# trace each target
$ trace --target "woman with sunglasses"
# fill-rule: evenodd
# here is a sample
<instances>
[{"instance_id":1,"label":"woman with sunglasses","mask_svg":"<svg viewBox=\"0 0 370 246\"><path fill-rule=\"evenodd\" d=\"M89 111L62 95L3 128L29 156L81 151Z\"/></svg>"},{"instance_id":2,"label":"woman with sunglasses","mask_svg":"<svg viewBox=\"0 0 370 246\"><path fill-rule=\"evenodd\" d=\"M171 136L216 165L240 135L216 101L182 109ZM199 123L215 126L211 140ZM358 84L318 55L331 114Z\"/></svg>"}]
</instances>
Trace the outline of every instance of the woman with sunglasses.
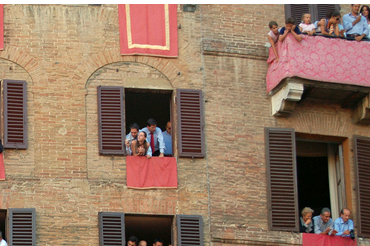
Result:
<instances>
[{"instance_id":1,"label":"woman with sunglasses","mask_svg":"<svg viewBox=\"0 0 370 246\"><path fill-rule=\"evenodd\" d=\"M332 36L336 36L338 37L343 35L344 29L340 33L338 25L341 17L341 16L339 11L334 10L329 12L326 17L328 17L326 19L322 19L318 24L321 30L321 34L323 35Z\"/></svg>"},{"instance_id":2,"label":"woman with sunglasses","mask_svg":"<svg viewBox=\"0 0 370 246\"><path fill-rule=\"evenodd\" d=\"M360 10L360 12L362 15L363 16L366 18L369 28L370 28L370 9L368 5L363 5ZM368 38L370 38L370 35L367 35L369 36L365 36Z\"/></svg>"}]
</instances>

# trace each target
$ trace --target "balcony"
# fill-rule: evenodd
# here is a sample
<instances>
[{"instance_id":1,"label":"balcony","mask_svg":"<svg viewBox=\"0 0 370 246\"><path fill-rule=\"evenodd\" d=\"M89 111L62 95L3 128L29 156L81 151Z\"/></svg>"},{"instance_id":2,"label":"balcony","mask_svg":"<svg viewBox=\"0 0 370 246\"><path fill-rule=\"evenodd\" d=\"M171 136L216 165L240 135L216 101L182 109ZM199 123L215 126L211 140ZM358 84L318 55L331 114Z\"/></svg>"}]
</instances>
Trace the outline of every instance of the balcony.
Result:
<instances>
[{"instance_id":1,"label":"balcony","mask_svg":"<svg viewBox=\"0 0 370 246\"><path fill-rule=\"evenodd\" d=\"M272 103L272 115L276 116L280 116L291 113L294 109L295 103L306 98L317 100L325 100L339 104L344 108L353 108L353 120L358 123L366 124L370 124L370 102L369 98L370 90L370 65L367 54L370 52L370 43L353 41L337 38L328 38L320 36L309 36L303 35L302 42L297 42L290 33L283 42L278 42L277 46L279 57L278 63L274 59L275 57L270 47L270 55L268 61L270 65L266 77L267 91L271 97Z\"/></svg>"}]
</instances>

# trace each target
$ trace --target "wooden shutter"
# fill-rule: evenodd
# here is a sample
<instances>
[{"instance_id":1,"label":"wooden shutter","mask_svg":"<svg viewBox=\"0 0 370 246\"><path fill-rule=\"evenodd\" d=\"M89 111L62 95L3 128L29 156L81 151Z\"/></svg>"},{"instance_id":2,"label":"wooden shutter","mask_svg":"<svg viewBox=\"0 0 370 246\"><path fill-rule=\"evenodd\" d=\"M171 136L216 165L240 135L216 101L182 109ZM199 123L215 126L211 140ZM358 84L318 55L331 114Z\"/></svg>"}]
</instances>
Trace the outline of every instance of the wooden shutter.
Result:
<instances>
[{"instance_id":1,"label":"wooden shutter","mask_svg":"<svg viewBox=\"0 0 370 246\"><path fill-rule=\"evenodd\" d=\"M177 246L203 246L203 225L202 216L190 215L177 215L177 220L178 242Z\"/></svg>"},{"instance_id":2,"label":"wooden shutter","mask_svg":"<svg viewBox=\"0 0 370 246\"><path fill-rule=\"evenodd\" d=\"M179 157L204 157L205 155L204 139L203 120L203 104L202 91L198 90L178 89L177 94L176 100L177 104L178 130L178 139Z\"/></svg>"},{"instance_id":3,"label":"wooden shutter","mask_svg":"<svg viewBox=\"0 0 370 246\"><path fill-rule=\"evenodd\" d=\"M297 185L296 162L295 137L294 129L265 128L266 157L267 173L268 206L269 228L272 230L299 231L298 217Z\"/></svg>"},{"instance_id":4,"label":"wooden shutter","mask_svg":"<svg viewBox=\"0 0 370 246\"><path fill-rule=\"evenodd\" d=\"M100 154L107 155L125 155L125 146L124 142L125 138L124 119L124 96L123 87L114 87L98 86L98 103L99 137L99 150Z\"/></svg>"},{"instance_id":5,"label":"wooden shutter","mask_svg":"<svg viewBox=\"0 0 370 246\"><path fill-rule=\"evenodd\" d=\"M370 223L369 225L370 217L370 161L370 138L357 136L354 136L354 148L355 168L357 176L356 180L357 184L356 191L357 189L357 207L358 235L366 238L370 237Z\"/></svg>"},{"instance_id":6,"label":"wooden shutter","mask_svg":"<svg viewBox=\"0 0 370 246\"><path fill-rule=\"evenodd\" d=\"M6 148L27 149L27 85L26 81L4 80L4 143L4 147Z\"/></svg>"},{"instance_id":7,"label":"wooden shutter","mask_svg":"<svg viewBox=\"0 0 370 246\"><path fill-rule=\"evenodd\" d=\"M330 10L340 10L340 8L339 4L286 4L285 7L285 17L287 18L291 17L295 20L295 24L298 25L301 23L302 15L305 13L310 13L312 22L313 23L317 20L319 20L326 17L327 12Z\"/></svg>"},{"instance_id":8,"label":"wooden shutter","mask_svg":"<svg viewBox=\"0 0 370 246\"><path fill-rule=\"evenodd\" d=\"M122 213L110 212L99 212L99 245L102 246L125 246L125 233L124 218L124 214Z\"/></svg>"},{"instance_id":9,"label":"wooden shutter","mask_svg":"<svg viewBox=\"0 0 370 246\"><path fill-rule=\"evenodd\" d=\"M9 222L8 227L9 233L9 237L8 239L9 245L16 246L28 246L28 245L32 246L36 245L36 213L34 208L25 208L23 209L9 209L9 213L8 218Z\"/></svg>"},{"instance_id":10,"label":"wooden shutter","mask_svg":"<svg viewBox=\"0 0 370 246\"><path fill-rule=\"evenodd\" d=\"M322 18L326 18L327 13L330 11L336 10L340 10L339 4L315 4L314 7L314 14L312 15L312 19L315 20L321 20Z\"/></svg>"},{"instance_id":11,"label":"wooden shutter","mask_svg":"<svg viewBox=\"0 0 370 246\"><path fill-rule=\"evenodd\" d=\"M295 25L299 25L301 23L302 15L305 13L310 13L310 8L309 4L286 4L285 7L285 15L286 19L290 17L294 19L295 21ZM281 24L281 26L285 26L285 22Z\"/></svg>"}]
</instances>

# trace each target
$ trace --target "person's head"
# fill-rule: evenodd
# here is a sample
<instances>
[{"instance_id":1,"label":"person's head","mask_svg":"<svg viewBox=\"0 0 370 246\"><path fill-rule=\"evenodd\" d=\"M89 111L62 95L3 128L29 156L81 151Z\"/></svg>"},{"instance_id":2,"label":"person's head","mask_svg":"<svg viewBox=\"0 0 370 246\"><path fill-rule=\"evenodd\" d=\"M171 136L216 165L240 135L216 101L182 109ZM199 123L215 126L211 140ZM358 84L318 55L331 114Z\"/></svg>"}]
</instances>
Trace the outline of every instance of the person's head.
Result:
<instances>
[{"instance_id":1,"label":"person's head","mask_svg":"<svg viewBox=\"0 0 370 246\"><path fill-rule=\"evenodd\" d=\"M327 223L329 221L331 213L329 208L326 207L321 210L321 214L320 215L324 223Z\"/></svg>"},{"instance_id":2,"label":"person's head","mask_svg":"<svg viewBox=\"0 0 370 246\"><path fill-rule=\"evenodd\" d=\"M336 10L335 10L331 12L331 14L330 18L331 22L335 23L339 23L341 16L340 12Z\"/></svg>"},{"instance_id":3,"label":"person's head","mask_svg":"<svg viewBox=\"0 0 370 246\"><path fill-rule=\"evenodd\" d=\"M369 12L369 6L367 5L363 5L360 10L360 13L362 13L362 15L366 17L366 18L368 21L370 17Z\"/></svg>"},{"instance_id":4,"label":"person's head","mask_svg":"<svg viewBox=\"0 0 370 246\"><path fill-rule=\"evenodd\" d=\"M0 239L2 239L3 238L2 231L0 231Z\"/></svg>"},{"instance_id":5,"label":"person's head","mask_svg":"<svg viewBox=\"0 0 370 246\"><path fill-rule=\"evenodd\" d=\"M303 220L306 221L307 221L307 220L312 218L312 215L314 211L310 208L309 207L305 207L302 211L301 213L302 215Z\"/></svg>"},{"instance_id":6,"label":"person's head","mask_svg":"<svg viewBox=\"0 0 370 246\"><path fill-rule=\"evenodd\" d=\"M351 4L352 13L357 14L358 13L360 8L360 4Z\"/></svg>"},{"instance_id":7,"label":"person's head","mask_svg":"<svg viewBox=\"0 0 370 246\"><path fill-rule=\"evenodd\" d=\"M307 24L311 24L311 14L307 13L305 13L302 15L302 19L303 23Z\"/></svg>"},{"instance_id":8,"label":"person's head","mask_svg":"<svg viewBox=\"0 0 370 246\"><path fill-rule=\"evenodd\" d=\"M293 26L295 22L296 21L292 18L287 18L285 22L285 26L286 30L291 31Z\"/></svg>"},{"instance_id":9,"label":"person's head","mask_svg":"<svg viewBox=\"0 0 370 246\"><path fill-rule=\"evenodd\" d=\"M147 242L145 240L141 240L139 243L139 246L147 246Z\"/></svg>"},{"instance_id":10,"label":"person's head","mask_svg":"<svg viewBox=\"0 0 370 246\"><path fill-rule=\"evenodd\" d=\"M142 142L141 143L145 141L147 137L147 136L146 132L142 131L140 131L138 135L138 142Z\"/></svg>"},{"instance_id":11,"label":"person's head","mask_svg":"<svg viewBox=\"0 0 370 246\"><path fill-rule=\"evenodd\" d=\"M138 246L138 238L135 236L130 236L127 243L127 246Z\"/></svg>"},{"instance_id":12,"label":"person's head","mask_svg":"<svg viewBox=\"0 0 370 246\"><path fill-rule=\"evenodd\" d=\"M340 211L340 215L345 223L346 222L349 220L349 219L351 212L350 210L345 208L346 209L343 209Z\"/></svg>"},{"instance_id":13,"label":"person's head","mask_svg":"<svg viewBox=\"0 0 370 246\"><path fill-rule=\"evenodd\" d=\"M153 241L153 246L163 246L164 241L163 240L159 238L155 238Z\"/></svg>"},{"instance_id":14,"label":"person's head","mask_svg":"<svg viewBox=\"0 0 370 246\"><path fill-rule=\"evenodd\" d=\"M157 126L157 122L153 119L152 118L148 119L147 123L147 127L150 132L153 133L155 132Z\"/></svg>"},{"instance_id":15,"label":"person's head","mask_svg":"<svg viewBox=\"0 0 370 246\"><path fill-rule=\"evenodd\" d=\"M269 27L271 31L275 34L279 33L278 32L278 25L276 21L270 21L269 23Z\"/></svg>"},{"instance_id":16,"label":"person's head","mask_svg":"<svg viewBox=\"0 0 370 246\"><path fill-rule=\"evenodd\" d=\"M136 139L139 131L139 125L136 123L134 123L130 125L130 132L133 138Z\"/></svg>"},{"instance_id":17,"label":"person's head","mask_svg":"<svg viewBox=\"0 0 370 246\"><path fill-rule=\"evenodd\" d=\"M171 135L171 123L172 122L168 121L166 126L166 130L169 135Z\"/></svg>"}]
</instances>

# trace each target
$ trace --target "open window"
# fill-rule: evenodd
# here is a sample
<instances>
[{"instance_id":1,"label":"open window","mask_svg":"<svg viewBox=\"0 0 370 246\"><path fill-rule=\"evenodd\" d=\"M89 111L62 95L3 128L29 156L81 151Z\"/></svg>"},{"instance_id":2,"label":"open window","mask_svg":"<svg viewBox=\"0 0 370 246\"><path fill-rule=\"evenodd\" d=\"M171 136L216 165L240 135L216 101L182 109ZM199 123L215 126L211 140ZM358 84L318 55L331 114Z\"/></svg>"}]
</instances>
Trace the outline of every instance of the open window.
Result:
<instances>
[{"instance_id":1,"label":"open window","mask_svg":"<svg viewBox=\"0 0 370 246\"><path fill-rule=\"evenodd\" d=\"M9 208L8 210L0 209L0 229L3 233L3 237L8 243L8 245L31 246L36 245L36 217L34 208Z\"/></svg>"},{"instance_id":2,"label":"open window","mask_svg":"<svg viewBox=\"0 0 370 246\"><path fill-rule=\"evenodd\" d=\"M196 90L176 89L176 95L173 91L165 90L137 89L125 89L122 87L102 86L98 86L98 108L99 142L99 152L103 155L125 155L125 150L124 141L125 137L125 133L129 131L129 126L134 122L138 123L141 128L146 127L146 121L150 118L154 118L157 122L157 126L164 130L167 121L172 120L172 126L178 126L172 131L172 135L177 134L178 144L178 153L179 157L204 157L205 153L204 143L203 114L203 102L202 91ZM173 115L177 115L175 120ZM176 100L172 100L175 96Z\"/></svg>"},{"instance_id":3,"label":"open window","mask_svg":"<svg viewBox=\"0 0 370 246\"><path fill-rule=\"evenodd\" d=\"M151 246L154 239L156 238L160 238L164 240L164 246L168 246L170 244L176 246L188 245L189 246L203 246L203 226L202 217L197 215L154 215L132 214L126 214L118 212L99 212L99 230L100 246L113 245L126 245L126 239L133 235L137 237L139 240L145 240L148 246ZM176 217L176 224L174 220Z\"/></svg>"},{"instance_id":4,"label":"open window","mask_svg":"<svg viewBox=\"0 0 370 246\"><path fill-rule=\"evenodd\" d=\"M343 150L342 143L346 138L338 138L295 133L294 129L274 128L265 128L267 176L268 185L269 227L272 230L299 231L299 212L306 206L311 207L315 211L314 215L318 215L323 207L330 207L333 219L338 218L340 209L347 207L346 201L347 201L344 176Z\"/></svg>"}]
</instances>

